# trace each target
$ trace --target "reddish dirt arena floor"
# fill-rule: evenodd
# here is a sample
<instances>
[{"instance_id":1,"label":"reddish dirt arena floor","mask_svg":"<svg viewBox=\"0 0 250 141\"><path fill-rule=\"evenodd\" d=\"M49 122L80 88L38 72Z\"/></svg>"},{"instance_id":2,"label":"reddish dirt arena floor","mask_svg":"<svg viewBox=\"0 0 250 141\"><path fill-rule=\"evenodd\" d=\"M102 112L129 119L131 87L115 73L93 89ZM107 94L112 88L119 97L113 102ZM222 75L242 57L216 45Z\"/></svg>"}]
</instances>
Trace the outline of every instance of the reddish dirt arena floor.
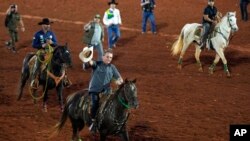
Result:
<instances>
[{"instance_id":1,"label":"reddish dirt arena floor","mask_svg":"<svg viewBox=\"0 0 250 141\"><path fill-rule=\"evenodd\" d=\"M132 111L127 125L131 141L229 141L229 124L250 124L250 72L250 39L250 22L243 22L240 17L238 0L226 0L214 1L217 8L224 14L229 11L236 11L237 15L239 30L232 39L225 53L232 76L228 79L224 74L221 61L213 75L208 75L208 67L212 62L215 55L214 51L203 51L201 57L204 67L204 72L198 72L194 57L194 46L189 47L183 62L185 67L180 71L176 68L178 56L171 56L171 46L179 34L184 24L197 22L201 21L203 9L207 5L207 0L156 0L157 4L155 12L158 31L158 35L146 34L141 36L141 17L140 0L119 0L118 8L121 12L123 25L121 31L121 38L118 43L118 47L114 51L115 56L113 62L121 72L123 78L137 79L138 96L140 104L138 109ZM0 67L0 141L7 141L19 140L24 141L68 141L71 137L71 127L69 119L60 134L52 139L48 139L50 128L57 123L60 117L56 94L54 90L49 91L48 113L42 112L41 99L35 106L26 86L24 95L20 101L16 101L16 94L23 58L29 52L35 51L31 46L33 34L41 28L37 24L43 16L51 18L55 21L52 27L60 44L68 43L72 54L74 66L69 71L69 76L73 83L71 87L64 90L64 99L73 92L88 87L91 71L83 71L78 55L84 46L81 42L83 24L91 20L96 13L103 14L108 7L106 0L42 0L38 1L26 0L0 0L0 19L1 23L0 30ZM18 53L14 54L3 45L8 38L7 31L4 27L4 13L11 3L19 4L19 12L23 15L26 31L20 34L20 40L17 46ZM85 140L93 140L86 128L80 133ZM110 136L107 140L119 140L119 138ZM103 47L107 49L107 37Z\"/></svg>"}]
</instances>

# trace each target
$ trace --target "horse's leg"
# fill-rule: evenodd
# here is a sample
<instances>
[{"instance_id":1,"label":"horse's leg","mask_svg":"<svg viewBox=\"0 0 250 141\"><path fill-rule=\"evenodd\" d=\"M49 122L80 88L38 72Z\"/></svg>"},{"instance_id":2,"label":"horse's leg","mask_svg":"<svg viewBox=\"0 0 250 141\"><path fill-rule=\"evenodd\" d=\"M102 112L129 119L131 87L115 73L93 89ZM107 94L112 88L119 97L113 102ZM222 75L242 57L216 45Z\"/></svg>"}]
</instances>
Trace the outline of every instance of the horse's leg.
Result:
<instances>
[{"instance_id":1,"label":"horse's leg","mask_svg":"<svg viewBox=\"0 0 250 141\"><path fill-rule=\"evenodd\" d=\"M43 108L44 112L47 112L48 110L47 106L48 94L48 90L44 88L46 87L44 85L43 90L44 95L43 100Z\"/></svg>"},{"instance_id":2,"label":"horse's leg","mask_svg":"<svg viewBox=\"0 0 250 141\"><path fill-rule=\"evenodd\" d=\"M227 77L231 77L231 75L228 68L227 63L227 61L224 54L224 49L220 48L217 50L217 52L218 54L222 60L224 67L223 65L224 69L225 74L226 72Z\"/></svg>"},{"instance_id":3,"label":"horse's leg","mask_svg":"<svg viewBox=\"0 0 250 141\"><path fill-rule=\"evenodd\" d=\"M85 125L83 120L79 120L78 127L78 137L77 135L78 141L82 141L82 140L79 133L84 127L84 125Z\"/></svg>"},{"instance_id":4,"label":"horse's leg","mask_svg":"<svg viewBox=\"0 0 250 141\"><path fill-rule=\"evenodd\" d=\"M63 111L64 107L63 101L62 90L63 92L63 87L62 83L60 84L56 87L57 92L58 100L60 106L60 110Z\"/></svg>"},{"instance_id":5,"label":"horse's leg","mask_svg":"<svg viewBox=\"0 0 250 141\"><path fill-rule=\"evenodd\" d=\"M125 130L124 130L119 134L122 140L123 141L129 141L129 139L128 132Z\"/></svg>"},{"instance_id":6,"label":"horse's leg","mask_svg":"<svg viewBox=\"0 0 250 141\"><path fill-rule=\"evenodd\" d=\"M195 54L196 62L199 68L198 70L201 72L203 72L202 64L200 60L200 55L202 50L200 48L196 43L195 45L196 49Z\"/></svg>"},{"instance_id":7,"label":"horse's leg","mask_svg":"<svg viewBox=\"0 0 250 141\"><path fill-rule=\"evenodd\" d=\"M178 62L178 64L177 68L181 70L182 68L182 64L183 58L188 47L191 43L192 42L189 42L185 41L186 40L185 37L183 42L185 42L183 44L183 48L182 48Z\"/></svg>"},{"instance_id":8,"label":"horse's leg","mask_svg":"<svg viewBox=\"0 0 250 141\"><path fill-rule=\"evenodd\" d=\"M70 118L73 131L71 132L73 132L72 137L72 141L77 141L78 133L78 123L76 119L74 119Z\"/></svg>"},{"instance_id":9,"label":"horse's leg","mask_svg":"<svg viewBox=\"0 0 250 141\"><path fill-rule=\"evenodd\" d=\"M213 74L214 71L216 66L220 59L220 56L216 53L215 59L214 60L212 64L209 68L209 74Z\"/></svg>"},{"instance_id":10,"label":"horse's leg","mask_svg":"<svg viewBox=\"0 0 250 141\"><path fill-rule=\"evenodd\" d=\"M100 134L100 141L105 141L106 140L106 136L108 135L101 133Z\"/></svg>"}]
</instances>

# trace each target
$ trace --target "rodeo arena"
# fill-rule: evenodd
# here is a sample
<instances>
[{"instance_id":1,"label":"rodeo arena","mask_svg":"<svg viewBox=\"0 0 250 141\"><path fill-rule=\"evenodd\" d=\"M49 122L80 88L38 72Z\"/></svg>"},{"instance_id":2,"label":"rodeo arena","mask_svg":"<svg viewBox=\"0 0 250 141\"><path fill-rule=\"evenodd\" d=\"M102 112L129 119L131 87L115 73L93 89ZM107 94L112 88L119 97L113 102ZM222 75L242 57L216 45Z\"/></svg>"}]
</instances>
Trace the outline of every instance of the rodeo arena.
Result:
<instances>
[{"instance_id":1,"label":"rodeo arena","mask_svg":"<svg viewBox=\"0 0 250 141\"><path fill-rule=\"evenodd\" d=\"M250 141L250 23L248 19L249 9L249 0L38 0L0 0L0 66L0 141L144 141Z\"/></svg>"}]
</instances>

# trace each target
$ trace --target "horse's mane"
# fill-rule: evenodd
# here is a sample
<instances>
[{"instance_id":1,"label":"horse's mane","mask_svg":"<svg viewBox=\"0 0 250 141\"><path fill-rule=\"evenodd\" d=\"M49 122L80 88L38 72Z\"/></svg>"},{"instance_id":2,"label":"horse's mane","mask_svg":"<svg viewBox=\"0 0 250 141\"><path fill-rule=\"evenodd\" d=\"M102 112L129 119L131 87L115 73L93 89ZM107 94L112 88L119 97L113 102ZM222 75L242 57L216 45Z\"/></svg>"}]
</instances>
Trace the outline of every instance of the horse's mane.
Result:
<instances>
[{"instance_id":1,"label":"horse's mane","mask_svg":"<svg viewBox=\"0 0 250 141\"><path fill-rule=\"evenodd\" d=\"M227 17L230 12L227 12L222 18L218 24L215 26L218 27L226 20L227 20Z\"/></svg>"}]
</instances>

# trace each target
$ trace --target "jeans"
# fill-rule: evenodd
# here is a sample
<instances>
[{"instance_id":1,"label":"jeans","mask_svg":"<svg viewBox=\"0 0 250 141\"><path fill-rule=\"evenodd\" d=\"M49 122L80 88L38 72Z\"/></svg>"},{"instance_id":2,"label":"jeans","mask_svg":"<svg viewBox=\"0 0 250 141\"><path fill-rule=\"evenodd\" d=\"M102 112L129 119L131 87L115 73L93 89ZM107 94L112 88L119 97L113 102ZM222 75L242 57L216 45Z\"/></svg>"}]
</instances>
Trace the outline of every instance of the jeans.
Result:
<instances>
[{"instance_id":1,"label":"jeans","mask_svg":"<svg viewBox=\"0 0 250 141\"><path fill-rule=\"evenodd\" d=\"M91 97L92 106L91 109L91 118L94 119L95 119L97 111L99 107L99 101L100 97L99 99L99 93L97 92L89 92L89 94Z\"/></svg>"},{"instance_id":2,"label":"jeans","mask_svg":"<svg viewBox=\"0 0 250 141\"><path fill-rule=\"evenodd\" d=\"M97 61L102 61L102 57L104 53L103 48L102 42L94 44L90 44L95 48L93 49L96 49L98 53L98 57Z\"/></svg>"},{"instance_id":3,"label":"jeans","mask_svg":"<svg viewBox=\"0 0 250 141\"><path fill-rule=\"evenodd\" d=\"M142 32L146 32L146 27L147 21L149 18L151 25L151 30L153 33L156 32L156 26L154 13L149 11L143 11L142 24Z\"/></svg>"},{"instance_id":4,"label":"jeans","mask_svg":"<svg viewBox=\"0 0 250 141\"><path fill-rule=\"evenodd\" d=\"M208 36L209 30L210 32L211 25L208 23L203 23L203 31L201 35L201 41L204 45L205 44Z\"/></svg>"},{"instance_id":5,"label":"jeans","mask_svg":"<svg viewBox=\"0 0 250 141\"><path fill-rule=\"evenodd\" d=\"M107 29L108 35L108 47L111 48L112 48L114 44L115 44L120 37L121 35L120 36L121 32L120 34L120 29L119 25L110 25L110 27L109 25Z\"/></svg>"},{"instance_id":6,"label":"jeans","mask_svg":"<svg viewBox=\"0 0 250 141\"><path fill-rule=\"evenodd\" d=\"M240 5L241 14L242 20L247 21L248 19L248 13L247 8L248 2L241 2Z\"/></svg>"}]
</instances>

